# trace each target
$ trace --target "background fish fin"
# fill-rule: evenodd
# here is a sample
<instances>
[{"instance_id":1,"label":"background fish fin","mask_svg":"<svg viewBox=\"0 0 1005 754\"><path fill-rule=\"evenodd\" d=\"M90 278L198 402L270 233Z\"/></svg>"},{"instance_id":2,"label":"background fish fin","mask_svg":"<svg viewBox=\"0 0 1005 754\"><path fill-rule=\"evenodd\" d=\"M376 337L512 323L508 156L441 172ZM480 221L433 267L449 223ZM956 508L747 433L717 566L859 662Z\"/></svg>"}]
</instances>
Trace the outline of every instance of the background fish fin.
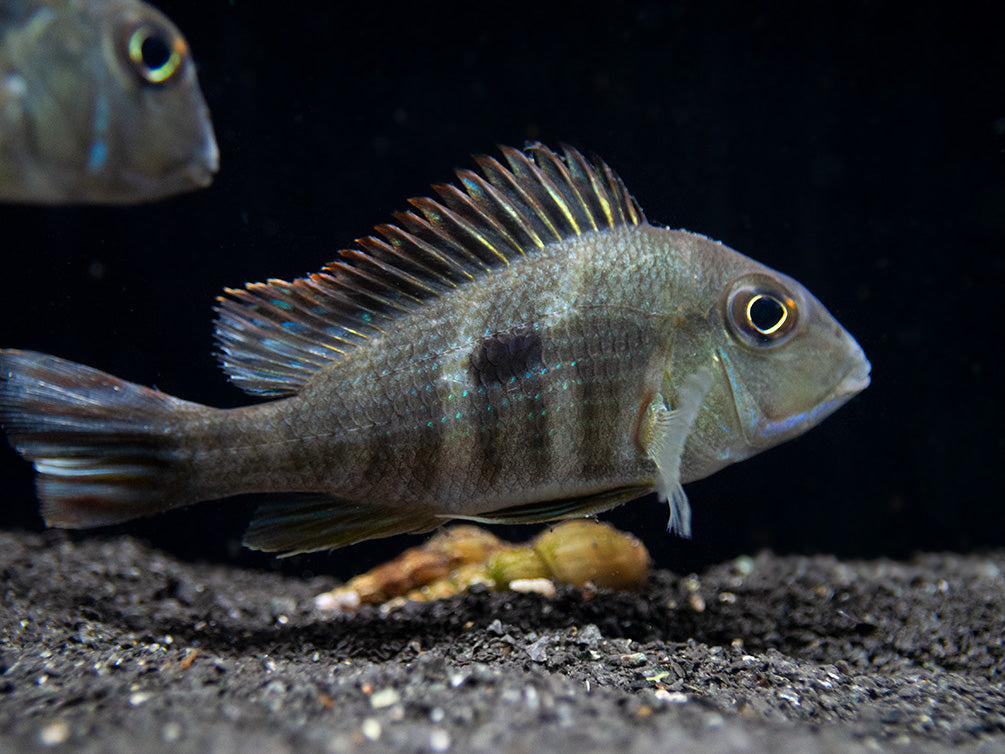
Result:
<instances>
[{"instance_id":1,"label":"background fish fin","mask_svg":"<svg viewBox=\"0 0 1005 754\"><path fill-rule=\"evenodd\" d=\"M678 407L672 410L667 407L661 394L657 393L647 408L639 429L639 443L657 466L657 491L661 502L668 502L670 510L669 530L688 539L691 535L691 513L689 503L680 481L680 465L687 438L699 411L711 386L711 373L703 369L687 377L678 391Z\"/></svg>"},{"instance_id":2,"label":"background fish fin","mask_svg":"<svg viewBox=\"0 0 1005 754\"><path fill-rule=\"evenodd\" d=\"M377 235L357 240L359 248L344 250L318 273L289 282L276 279L227 290L218 300L215 336L220 364L231 380L248 392L261 395L294 394L312 375L353 347L380 335L394 319L457 287L564 238L606 228L645 223L644 214L615 173L601 161L590 162L573 148L563 145L561 156L540 144L531 144L523 151L501 147L507 167L488 155L474 157L481 171L457 170L457 184L439 184L432 187L440 199L416 198L409 200L413 209L393 215L399 224L376 226Z\"/></svg>"},{"instance_id":3,"label":"background fish fin","mask_svg":"<svg viewBox=\"0 0 1005 754\"><path fill-rule=\"evenodd\" d=\"M614 489L590 496L529 503L471 516L463 515L445 515L441 518L453 518L488 524L510 524L543 523L563 519L590 516L610 509L616 506L642 496L651 491L649 487L633 486Z\"/></svg>"},{"instance_id":4,"label":"background fish fin","mask_svg":"<svg viewBox=\"0 0 1005 754\"><path fill-rule=\"evenodd\" d=\"M35 352L0 350L0 420L12 444L37 470L36 486L42 516L50 526L79 528L108 525L194 502L187 493L187 466L173 438L163 431L176 411L207 409L67 360Z\"/></svg>"},{"instance_id":5,"label":"background fish fin","mask_svg":"<svg viewBox=\"0 0 1005 754\"><path fill-rule=\"evenodd\" d=\"M244 537L243 544L252 549L279 553L281 557L320 550L333 549L365 540L405 533L419 533L431 530L442 524L439 519L425 512L412 512L388 507L354 503L323 495L280 495L258 507Z\"/></svg>"}]
</instances>

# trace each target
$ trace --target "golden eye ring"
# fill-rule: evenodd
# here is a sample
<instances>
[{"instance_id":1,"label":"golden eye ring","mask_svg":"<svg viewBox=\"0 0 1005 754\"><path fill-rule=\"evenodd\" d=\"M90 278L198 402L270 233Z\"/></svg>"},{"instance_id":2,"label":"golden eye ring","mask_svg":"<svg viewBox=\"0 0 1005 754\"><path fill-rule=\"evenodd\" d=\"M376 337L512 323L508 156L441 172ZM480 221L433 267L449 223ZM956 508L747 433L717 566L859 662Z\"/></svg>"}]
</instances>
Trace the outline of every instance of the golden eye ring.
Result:
<instances>
[{"instance_id":1,"label":"golden eye ring","mask_svg":"<svg viewBox=\"0 0 1005 754\"><path fill-rule=\"evenodd\" d=\"M788 340L795 330L799 317L798 306L794 297L779 281L765 274L758 273L743 278L734 284L727 300L726 315L730 331L744 344L759 349L776 347Z\"/></svg>"},{"instance_id":2,"label":"golden eye ring","mask_svg":"<svg viewBox=\"0 0 1005 754\"><path fill-rule=\"evenodd\" d=\"M142 83L158 86L167 85L181 71L188 56L187 44L181 35L159 25L148 22L140 22L126 31L124 50L126 62Z\"/></svg>"}]
</instances>

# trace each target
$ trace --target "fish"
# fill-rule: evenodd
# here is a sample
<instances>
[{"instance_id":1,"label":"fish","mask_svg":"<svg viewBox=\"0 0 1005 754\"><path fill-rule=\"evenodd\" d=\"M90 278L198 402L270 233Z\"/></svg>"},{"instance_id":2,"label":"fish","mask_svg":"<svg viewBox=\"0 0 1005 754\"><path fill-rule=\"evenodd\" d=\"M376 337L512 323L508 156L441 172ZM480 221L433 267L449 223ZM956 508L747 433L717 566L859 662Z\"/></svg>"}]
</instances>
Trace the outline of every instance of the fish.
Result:
<instances>
[{"instance_id":1,"label":"fish","mask_svg":"<svg viewBox=\"0 0 1005 754\"><path fill-rule=\"evenodd\" d=\"M243 535L246 547L285 555L333 548L376 537L432 530L451 518L486 523L531 523L590 516L653 492L669 506L669 529L691 536L691 511L683 486L813 428L869 384L871 367L858 343L801 283L701 234L652 225L621 180L605 162L563 145L558 152L536 143L473 157L478 169L458 169L455 183L432 184L436 198L420 197L314 274L225 289L215 304L217 357L229 380L262 402L225 410L199 405L45 353L0 350L0 420L13 447L34 464L41 514L50 526L77 528L108 525L194 503L246 493L266 493Z\"/></svg>"},{"instance_id":2,"label":"fish","mask_svg":"<svg viewBox=\"0 0 1005 754\"><path fill-rule=\"evenodd\" d=\"M175 25L157 9L138 0L8 0L0 4L0 201L43 205L88 204L128 205L156 200L210 185L219 164L219 151L188 43Z\"/></svg>"}]
</instances>

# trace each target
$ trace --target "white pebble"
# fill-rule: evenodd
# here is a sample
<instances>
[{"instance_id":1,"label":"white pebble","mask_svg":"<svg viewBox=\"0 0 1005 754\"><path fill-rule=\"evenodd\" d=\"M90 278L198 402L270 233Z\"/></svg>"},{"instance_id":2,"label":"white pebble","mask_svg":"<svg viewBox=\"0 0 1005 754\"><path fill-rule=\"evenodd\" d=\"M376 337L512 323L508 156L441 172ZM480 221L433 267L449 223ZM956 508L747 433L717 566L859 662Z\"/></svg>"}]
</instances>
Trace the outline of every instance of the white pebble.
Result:
<instances>
[{"instance_id":1,"label":"white pebble","mask_svg":"<svg viewBox=\"0 0 1005 754\"><path fill-rule=\"evenodd\" d=\"M450 748L451 742L449 733L445 730L437 728L431 731L429 743L430 749L435 752L445 752Z\"/></svg>"},{"instance_id":2,"label":"white pebble","mask_svg":"<svg viewBox=\"0 0 1005 754\"><path fill-rule=\"evenodd\" d=\"M177 722L173 721L165 724L162 728L161 734L163 742L172 743L178 741L182 733L182 726Z\"/></svg>"},{"instance_id":3,"label":"white pebble","mask_svg":"<svg viewBox=\"0 0 1005 754\"><path fill-rule=\"evenodd\" d=\"M401 698L399 692L392 688L388 688L373 693L370 699L371 705L374 709L379 709L389 707L399 702Z\"/></svg>"},{"instance_id":4,"label":"white pebble","mask_svg":"<svg viewBox=\"0 0 1005 754\"><path fill-rule=\"evenodd\" d=\"M360 607L361 601L358 593L352 590L341 591L336 589L335 591L318 594L314 599L315 608L325 611L331 611L354 612Z\"/></svg>"},{"instance_id":5,"label":"white pebble","mask_svg":"<svg viewBox=\"0 0 1005 754\"><path fill-rule=\"evenodd\" d=\"M528 579L515 579L509 583L509 589L516 592L525 593L534 593L549 598L555 597L556 589L555 585L550 579L544 578L530 578Z\"/></svg>"},{"instance_id":6,"label":"white pebble","mask_svg":"<svg viewBox=\"0 0 1005 754\"><path fill-rule=\"evenodd\" d=\"M61 719L50 723L39 731L39 739L41 743L46 746L55 746L63 743L67 741L70 735L71 731L69 724Z\"/></svg>"},{"instance_id":7,"label":"white pebble","mask_svg":"<svg viewBox=\"0 0 1005 754\"><path fill-rule=\"evenodd\" d=\"M374 718L366 718L361 725L361 731L364 738L370 741L378 741L381 735L382 731L380 722Z\"/></svg>"}]
</instances>

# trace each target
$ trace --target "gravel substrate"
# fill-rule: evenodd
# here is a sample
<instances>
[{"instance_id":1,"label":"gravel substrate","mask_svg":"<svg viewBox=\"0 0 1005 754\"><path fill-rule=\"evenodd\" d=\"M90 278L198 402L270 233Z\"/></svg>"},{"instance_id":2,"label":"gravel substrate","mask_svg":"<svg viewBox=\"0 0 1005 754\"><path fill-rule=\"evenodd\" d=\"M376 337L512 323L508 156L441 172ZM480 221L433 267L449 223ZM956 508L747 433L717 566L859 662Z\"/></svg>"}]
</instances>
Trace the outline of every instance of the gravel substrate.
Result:
<instances>
[{"instance_id":1,"label":"gravel substrate","mask_svg":"<svg viewBox=\"0 0 1005 754\"><path fill-rule=\"evenodd\" d=\"M690 751L1005 751L1005 551L978 555L928 554L907 561L842 562L827 556L741 558L692 577L655 571L642 594L586 593L561 587L556 597L477 590L463 596L394 608L364 607L352 616L319 612L312 597L334 585L333 578L297 579L277 574L178 561L129 537L83 539L0 531L3 609L0 615L0 752L29 750L211 752L388 750L393 751Z\"/></svg>"}]
</instances>

